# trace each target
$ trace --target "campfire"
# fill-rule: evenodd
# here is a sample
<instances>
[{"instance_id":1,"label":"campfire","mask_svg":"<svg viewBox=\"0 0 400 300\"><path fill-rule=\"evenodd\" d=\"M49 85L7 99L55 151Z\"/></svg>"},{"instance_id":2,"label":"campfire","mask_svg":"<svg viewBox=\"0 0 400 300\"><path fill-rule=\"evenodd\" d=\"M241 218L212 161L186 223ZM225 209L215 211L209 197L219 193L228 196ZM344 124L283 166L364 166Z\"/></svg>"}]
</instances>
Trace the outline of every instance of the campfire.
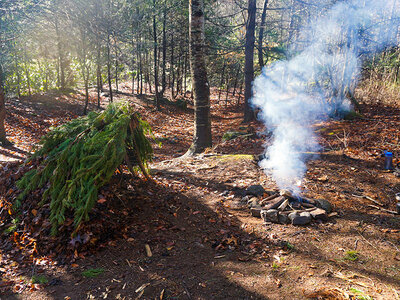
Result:
<instances>
[{"instance_id":1,"label":"campfire","mask_svg":"<svg viewBox=\"0 0 400 300\"><path fill-rule=\"evenodd\" d=\"M269 196L261 200L257 197L253 196L250 198L247 196L248 205L251 211L252 216L262 218L267 223L274 223L300 225L305 225L314 220L326 221L328 218L336 215L336 213L332 212L332 206L329 201L319 199L315 200L306 198L302 196L295 195L288 190L281 190L279 191L272 191L268 192Z\"/></svg>"}]
</instances>

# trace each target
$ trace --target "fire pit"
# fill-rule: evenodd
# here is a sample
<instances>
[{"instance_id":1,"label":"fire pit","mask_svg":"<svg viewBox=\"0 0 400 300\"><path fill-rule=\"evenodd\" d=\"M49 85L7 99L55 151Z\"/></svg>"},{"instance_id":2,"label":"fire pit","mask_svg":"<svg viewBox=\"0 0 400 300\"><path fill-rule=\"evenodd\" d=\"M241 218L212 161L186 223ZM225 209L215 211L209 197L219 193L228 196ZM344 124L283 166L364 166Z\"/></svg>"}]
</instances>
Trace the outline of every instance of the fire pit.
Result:
<instances>
[{"instance_id":1,"label":"fire pit","mask_svg":"<svg viewBox=\"0 0 400 300\"><path fill-rule=\"evenodd\" d=\"M315 220L325 221L330 217L336 215L336 213L332 213L332 206L329 201L319 199L317 200L310 199L292 194L289 190L282 190L280 191L270 192L269 196L261 200L256 197L249 199L248 202L251 212L254 217L260 217L267 223L274 223L300 225L305 225L309 223L314 219Z\"/></svg>"}]
</instances>

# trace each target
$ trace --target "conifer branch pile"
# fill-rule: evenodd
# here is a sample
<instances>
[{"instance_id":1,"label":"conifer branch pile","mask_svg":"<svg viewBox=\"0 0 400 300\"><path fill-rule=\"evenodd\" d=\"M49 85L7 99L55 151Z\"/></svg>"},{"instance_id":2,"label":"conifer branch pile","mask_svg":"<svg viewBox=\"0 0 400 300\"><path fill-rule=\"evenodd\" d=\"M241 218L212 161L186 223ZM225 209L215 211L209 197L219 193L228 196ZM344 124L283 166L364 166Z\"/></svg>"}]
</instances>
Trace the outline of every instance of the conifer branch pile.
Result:
<instances>
[{"instance_id":1,"label":"conifer branch pile","mask_svg":"<svg viewBox=\"0 0 400 300\"><path fill-rule=\"evenodd\" d=\"M109 181L116 170L125 160L131 172L140 169L147 179L147 162L151 160L153 151L150 143L146 136L152 132L148 123L140 119L139 114L133 111L128 105L109 105L107 109L101 113L93 112L84 117L78 118L56 128L45 135L40 142L41 147L32 156L26 164L32 164L32 169L25 174L16 184L21 191L16 202L17 209L29 193L40 188L45 189L39 206L50 202L50 221L52 225L52 233L55 234L59 225L63 224L66 218L66 213L72 211L74 215L74 224L76 229L84 221L89 219L88 214L95 204L98 196L98 189Z\"/></svg>"}]
</instances>

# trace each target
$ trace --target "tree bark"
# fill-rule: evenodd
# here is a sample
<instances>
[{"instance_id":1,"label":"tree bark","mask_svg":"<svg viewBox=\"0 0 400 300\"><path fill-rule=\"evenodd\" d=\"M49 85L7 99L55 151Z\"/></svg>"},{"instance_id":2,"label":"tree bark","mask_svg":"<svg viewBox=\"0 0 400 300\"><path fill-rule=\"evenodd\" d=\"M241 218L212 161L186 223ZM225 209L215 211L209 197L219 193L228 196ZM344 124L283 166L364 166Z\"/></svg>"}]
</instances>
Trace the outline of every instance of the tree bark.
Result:
<instances>
[{"instance_id":1,"label":"tree bark","mask_svg":"<svg viewBox=\"0 0 400 300\"><path fill-rule=\"evenodd\" d=\"M26 49L24 49L24 69L27 83L28 89L28 95L31 96L32 94L31 85L31 81L29 72L29 68L27 62L27 56Z\"/></svg>"},{"instance_id":2,"label":"tree bark","mask_svg":"<svg viewBox=\"0 0 400 300\"><path fill-rule=\"evenodd\" d=\"M221 73L221 78L219 88L218 98L218 102L220 101L221 93L223 88L224 78L226 65L226 61L224 58L224 62L223 67Z\"/></svg>"},{"instance_id":3,"label":"tree bark","mask_svg":"<svg viewBox=\"0 0 400 300\"><path fill-rule=\"evenodd\" d=\"M162 28L163 33L162 50L162 89L160 94L163 97L166 87L166 64L167 46L166 27L166 8L164 8L163 13L163 30Z\"/></svg>"},{"instance_id":4,"label":"tree bark","mask_svg":"<svg viewBox=\"0 0 400 300\"><path fill-rule=\"evenodd\" d=\"M156 21L156 0L153 0L153 7L154 11L153 18L153 27L154 47L154 75L155 93L155 97L156 107L159 112L161 109L159 96L158 87L159 83L158 82L158 49L157 40Z\"/></svg>"},{"instance_id":5,"label":"tree bark","mask_svg":"<svg viewBox=\"0 0 400 300\"><path fill-rule=\"evenodd\" d=\"M110 36L108 33L107 38L107 73L108 77L109 93L109 102L113 102L113 96L111 78L111 70L110 53Z\"/></svg>"},{"instance_id":6,"label":"tree bark","mask_svg":"<svg viewBox=\"0 0 400 300\"><path fill-rule=\"evenodd\" d=\"M60 73L59 72L60 80L60 86L61 90L65 90L66 85L65 84L65 57L63 44L61 40L61 37L59 31L58 22L56 19L55 26L57 42L58 58L59 63L59 67Z\"/></svg>"},{"instance_id":7,"label":"tree bark","mask_svg":"<svg viewBox=\"0 0 400 300\"><path fill-rule=\"evenodd\" d=\"M119 89L118 86L118 50L115 44L115 78L116 88L116 92L117 94Z\"/></svg>"},{"instance_id":8,"label":"tree bark","mask_svg":"<svg viewBox=\"0 0 400 300\"><path fill-rule=\"evenodd\" d=\"M17 90L18 98L21 98L21 80L19 71L19 67L17 55L16 54L14 58L15 68L15 72L17 76Z\"/></svg>"},{"instance_id":9,"label":"tree bark","mask_svg":"<svg viewBox=\"0 0 400 300\"><path fill-rule=\"evenodd\" d=\"M249 102L251 98L252 94L252 84L254 77L254 54L255 32L255 27L256 5L256 0L248 0L248 16L246 32L245 57L245 67L244 71L245 75L245 97L244 118L244 122L249 122L254 119L254 115L251 107Z\"/></svg>"},{"instance_id":10,"label":"tree bark","mask_svg":"<svg viewBox=\"0 0 400 300\"><path fill-rule=\"evenodd\" d=\"M212 146L210 107L210 93L205 61L204 21L204 4L203 0L189 0L189 30L190 52L191 74L193 84L195 112L194 135L193 143L187 153L190 154L203 152L205 148Z\"/></svg>"},{"instance_id":11,"label":"tree bark","mask_svg":"<svg viewBox=\"0 0 400 300\"><path fill-rule=\"evenodd\" d=\"M232 95L232 97L234 97L236 93L236 90L239 77L240 68L241 68L240 64L239 63L237 70L234 83L234 87Z\"/></svg>"},{"instance_id":12,"label":"tree bark","mask_svg":"<svg viewBox=\"0 0 400 300\"><path fill-rule=\"evenodd\" d=\"M5 102L5 96L3 84L3 72L0 64L0 144L4 146L7 146L11 144L7 139L6 137L5 124L6 113Z\"/></svg>"},{"instance_id":13,"label":"tree bark","mask_svg":"<svg viewBox=\"0 0 400 300\"><path fill-rule=\"evenodd\" d=\"M263 37L265 26L266 16L266 12L269 0L265 0L262 14L261 19L259 34L258 39L258 57L260 69L261 71L264 65L263 54L262 44L263 46Z\"/></svg>"},{"instance_id":14,"label":"tree bark","mask_svg":"<svg viewBox=\"0 0 400 300\"><path fill-rule=\"evenodd\" d=\"M102 85L101 70L101 54L100 43L98 40L97 47L97 69L96 73L97 79L97 104L98 108L100 108L101 96Z\"/></svg>"},{"instance_id":15,"label":"tree bark","mask_svg":"<svg viewBox=\"0 0 400 300\"><path fill-rule=\"evenodd\" d=\"M174 89L175 79L174 62L174 36L172 33L171 38L171 57L170 70L170 74L172 74L172 80L170 83L171 93L171 97L174 98Z\"/></svg>"}]
</instances>

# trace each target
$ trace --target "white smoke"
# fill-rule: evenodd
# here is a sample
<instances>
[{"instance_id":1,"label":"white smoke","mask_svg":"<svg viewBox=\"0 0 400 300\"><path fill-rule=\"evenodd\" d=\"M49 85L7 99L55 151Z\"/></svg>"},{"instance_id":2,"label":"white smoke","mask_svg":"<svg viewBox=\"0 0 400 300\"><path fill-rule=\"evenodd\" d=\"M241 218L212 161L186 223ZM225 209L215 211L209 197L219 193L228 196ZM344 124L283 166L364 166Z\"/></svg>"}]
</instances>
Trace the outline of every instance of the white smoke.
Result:
<instances>
[{"instance_id":1,"label":"white smoke","mask_svg":"<svg viewBox=\"0 0 400 300\"><path fill-rule=\"evenodd\" d=\"M313 20L301 30L296 43L289 50L290 59L276 62L264 68L261 75L254 80L254 96L252 100L253 105L261 109L260 116L269 130L273 132L273 143L267 150L266 158L259 165L270 171L279 188L288 188L300 193L298 186L307 170L304 160L304 152L319 150L311 125L316 121L326 118L330 114L351 109L345 93L353 90L360 76L360 68L362 60L390 46L398 45L398 33L400 10L397 0L340 1L334 5L321 16Z\"/></svg>"}]
</instances>

